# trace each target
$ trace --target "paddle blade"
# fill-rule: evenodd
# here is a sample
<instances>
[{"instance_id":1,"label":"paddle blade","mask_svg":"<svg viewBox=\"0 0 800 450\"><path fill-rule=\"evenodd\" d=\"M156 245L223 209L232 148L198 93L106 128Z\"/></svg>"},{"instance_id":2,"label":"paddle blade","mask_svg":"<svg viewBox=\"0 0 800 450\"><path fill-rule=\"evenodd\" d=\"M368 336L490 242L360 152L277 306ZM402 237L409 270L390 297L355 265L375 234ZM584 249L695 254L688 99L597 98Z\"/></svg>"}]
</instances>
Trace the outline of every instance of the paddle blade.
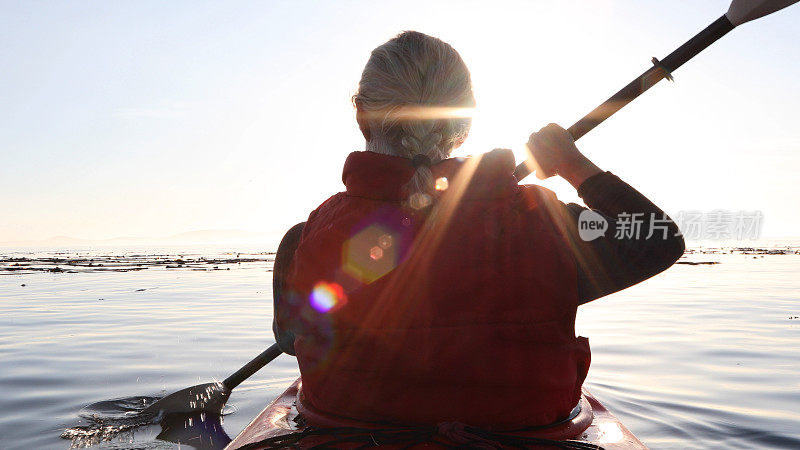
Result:
<instances>
[{"instance_id":1,"label":"paddle blade","mask_svg":"<svg viewBox=\"0 0 800 450\"><path fill-rule=\"evenodd\" d=\"M230 390L225 387L222 383L206 383L181 390L162 398L146 408L142 413L146 415L151 414L156 415L160 412L167 414L185 414L204 411L212 412L218 414L221 412L230 394Z\"/></svg>"},{"instance_id":2,"label":"paddle blade","mask_svg":"<svg viewBox=\"0 0 800 450\"><path fill-rule=\"evenodd\" d=\"M772 13L798 2L799 0L733 0L726 14L725 14L729 21L735 26L754 20Z\"/></svg>"}]
</instances>

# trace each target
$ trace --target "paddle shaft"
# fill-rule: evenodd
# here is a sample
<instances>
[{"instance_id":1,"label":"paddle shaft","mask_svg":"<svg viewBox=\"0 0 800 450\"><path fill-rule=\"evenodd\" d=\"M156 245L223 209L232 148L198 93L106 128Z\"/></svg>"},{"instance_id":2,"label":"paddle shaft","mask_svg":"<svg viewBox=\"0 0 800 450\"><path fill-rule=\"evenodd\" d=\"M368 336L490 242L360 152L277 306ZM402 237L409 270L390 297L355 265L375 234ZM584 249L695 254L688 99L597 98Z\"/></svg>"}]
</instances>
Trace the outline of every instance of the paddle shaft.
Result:
<instances>
[{"instance_id":1,"label":"paddle shaft","mask_svg":"<svg viewBox=\"0 0 800 450\"><path fill-rule=\"evenodd\" d=\"M655 65L646 71L603 103L566 130L577 140L622 108L662 79L668 77L675 70L733 29L733 25L724 14L722 16L659 62L654 59ZM517 166L514 173L517 179L521 180L532 172L526 161Z\"/></svg>"},{"instance_id":2,"label":"paddle shaft","mask_svg":"<svg viewBox=\"0 0 800 450\"><path fill-rule=\"evenodd\" d=\"M229 390L233 389L267 364L279 356L282 352L277 343L274 344L223 381L224 386Z\"/></svg>"}]
</instances>

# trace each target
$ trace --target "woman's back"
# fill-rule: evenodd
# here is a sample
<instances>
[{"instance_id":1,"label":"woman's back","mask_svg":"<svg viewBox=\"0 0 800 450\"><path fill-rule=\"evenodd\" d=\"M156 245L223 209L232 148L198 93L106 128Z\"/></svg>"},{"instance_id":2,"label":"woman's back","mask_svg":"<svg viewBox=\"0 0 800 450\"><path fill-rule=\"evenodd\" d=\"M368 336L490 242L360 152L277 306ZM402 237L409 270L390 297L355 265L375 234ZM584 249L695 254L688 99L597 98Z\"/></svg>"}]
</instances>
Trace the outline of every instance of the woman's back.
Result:
<instances>
[{"instance_id":1,"label":"woman's back","mask_svg":"<svg viewBox=\"0 0 800 450\"><path fill-rule=\"evenodd\" d=\"M303 383L300 401L304 407L354 419L411 424L433 424L449 421L496 429L550 424L567 416L578 401L590 360L588 340L574 336L574 320L578 305L631 286L669 267L683 253L683 242L675 225L657 206L613 174L602 171L578 151L567 131L553 124L532 135L528 145L539 165L537 176L562 175L601 219L610 225L602 232L625 230L613 216L637 217L649 236L616 233L583 240L576 226L586 208L560 203L550 191L536 186L520 186L513 175L515 164L511 151L499 150L464 161L446 158L466 137L471 121L461 110L475 106L469 73L457 53L448 44L420 33L406 32L372 51L354 99L357 120L366 140L366 151L353 153L346 160L343 177L347 191L333 196L310 215L300 237L295 226L281 244L275 264L275 336L284 351L298 356Z\"/></svg>"},{"instance_id":2,"label":"woman's back","mask_svg":"<svg viewBox=\"0 0 800 450\"><path fill-rule=\"evenodd\" d=\"M518 186L513 176L514 160L510 152L495 151L480 162L449 160L433 167L435 177L448 179L448 187L432 210L418 211L402 205L396 187L381 173L398 173L397 181L405 181L413 170L404 159L364 152L351 154L344 168L347 191L331 198L310 216L287 279L295 307L278 318L296 331L295 348L303 375L303 401L307 406L356 419L411 424L433 424L446 421L457 421L485 427L508 428L548 424L566 416L577 403L589 363L588 342L574 337L574 319L577 306L576 267L551 211L560 211L560 204L550 192L531 186ZM380 189L369 189L371 177L381 177Z\"/></svg>"}]
</instances>

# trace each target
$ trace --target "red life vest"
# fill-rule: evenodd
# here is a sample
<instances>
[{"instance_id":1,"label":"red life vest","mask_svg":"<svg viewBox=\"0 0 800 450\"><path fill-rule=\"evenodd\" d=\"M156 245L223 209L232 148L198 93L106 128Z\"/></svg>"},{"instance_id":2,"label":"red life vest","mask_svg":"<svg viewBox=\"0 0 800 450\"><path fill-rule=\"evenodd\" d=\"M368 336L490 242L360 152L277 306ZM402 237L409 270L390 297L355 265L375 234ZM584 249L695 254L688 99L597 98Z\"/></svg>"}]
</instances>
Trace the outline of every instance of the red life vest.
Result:
<instances>
[{"instance_id":1,"label":"red life vest","mask_svg":"<svg viewBox=\"0 0 800 450\"><path fill-rule=\"evenodd\" d=\"M301 400L312 408L354 419L416 425L455 421L488 428L507 429L552 423L568 415L578 401L591 359L587 339L575 337L574 324L577 306L576 265L563 231L563 207L551 191L532 185L519 186L513 176L514 158L510 151L496 150L479 158L449 159L430 167L442 190L431 211L417 212L404 205L401 189L415 171L408 159L361 151L349 155L342 176L348 191L334 195L310 215L287 278L289 308L276 311L278 322L296 332L295 347L303 382Z\"/></svg>"}]
</instances>

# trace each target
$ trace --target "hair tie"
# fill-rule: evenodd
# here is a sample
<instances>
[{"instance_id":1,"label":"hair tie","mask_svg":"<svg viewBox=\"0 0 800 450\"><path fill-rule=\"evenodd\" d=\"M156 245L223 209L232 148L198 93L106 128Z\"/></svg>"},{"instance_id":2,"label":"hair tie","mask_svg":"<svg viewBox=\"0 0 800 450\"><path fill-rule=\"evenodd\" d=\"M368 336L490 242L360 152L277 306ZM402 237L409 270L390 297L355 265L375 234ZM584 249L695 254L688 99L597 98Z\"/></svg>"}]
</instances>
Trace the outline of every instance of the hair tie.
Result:
<instances>
[{"instance_id":1,"label":"hair tie","mask_svg":"<svg viewBox=\"0 0 800 450\"><path fill-rule=\"evenodd\" d=\"M422 166L430 168L431 164L431 159L427 155L421 154L416 154L412 159L412 165L414 168L418 168Z\"/></svg>"}]
</instances>

